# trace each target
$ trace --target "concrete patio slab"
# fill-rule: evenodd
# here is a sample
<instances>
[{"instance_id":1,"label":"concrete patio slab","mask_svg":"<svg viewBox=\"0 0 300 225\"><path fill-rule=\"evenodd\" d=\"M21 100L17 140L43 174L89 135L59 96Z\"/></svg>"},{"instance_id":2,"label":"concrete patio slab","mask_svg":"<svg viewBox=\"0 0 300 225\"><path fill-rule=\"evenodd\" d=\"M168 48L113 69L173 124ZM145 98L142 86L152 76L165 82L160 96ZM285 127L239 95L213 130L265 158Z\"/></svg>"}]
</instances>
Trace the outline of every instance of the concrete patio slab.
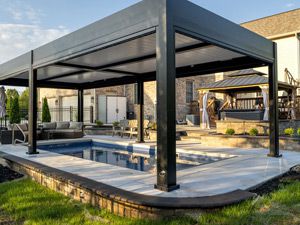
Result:
<instances>
[{"instance_id":1,"label":"concrete patio slab","mask_svg":"<svg viewBox=\"0 0 300 225\"><path fill-rule=\"evenodd\" d=\"M153 188L156 182L156 178L155 174L148 173L92 161L46 151L40 150L40 154L32 156L26 154L27 147L19 145L4 145L0 146L0 151L12 155L64 171L118 188L140 194L164 197L192 197L211 196L230 192L239 189L244 190L248 190L268 180L287 172L290 168L300 163L300 152L284 151L282 158L273 158L267 157L268 150L262 149L213 148L206 147L196 142L178 141L177 146L178 152L186 152L194 154L205 154L211 156L231 156L232 158L198 166L176 172L181 189L168 193L157 190ZM130 145L134 148L145 147L153 148L156 145L152 142L147 142L144 144L136 144L134 140L105 136L89 136L76 142L91 140L104 143L110 143L124 145ZM39 144L46 144L52 143L43 141ZM55 143L62 142L66 142L67 140L61 140ZM70 143L74 140L68 140Z\"/></svg>"}]
</instances>

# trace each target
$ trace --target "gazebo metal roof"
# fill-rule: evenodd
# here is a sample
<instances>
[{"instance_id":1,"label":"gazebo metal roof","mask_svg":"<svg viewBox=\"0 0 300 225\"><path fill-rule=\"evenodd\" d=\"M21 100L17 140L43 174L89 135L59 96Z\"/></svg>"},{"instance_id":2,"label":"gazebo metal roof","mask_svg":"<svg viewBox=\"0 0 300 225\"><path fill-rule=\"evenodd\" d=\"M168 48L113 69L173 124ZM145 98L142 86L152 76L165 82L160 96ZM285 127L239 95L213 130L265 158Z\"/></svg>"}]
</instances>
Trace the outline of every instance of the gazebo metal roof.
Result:
<instances>
[{"instance_id":1,"label":"gazebo metal roof","mask_svg":"<svg viewBox=\"0 0 300 225\"><path fill-rule=\"evenodd\" d=\"M232 77L231 76L225 79L211 83L202 84L198 89L199 90L214 92L219 92L223 93L235 91L238 92L245 92L257 90L260 90L260 86L267 85L269 85L268 77L260 75L254 74L248 74L250 75L240 75ZM288 90L297 89L297 86L294 86L289 84L285 82L279 81L278 84L278 89L288 91ZM243 72L238 73L242 74Z\"/></svg>"},{"instance_id":2,"label":"gazebo metal roof","mask_svg":"<svg viewBox=\"0 0 300 225\"><path fill-rule=\"evenodd\" d=\"M37 87L69 88L78 89L78 120L83 122L83 90L94 88L133 83L137 83L138 115L138 141L143 141L143 95L143 82L157 80L157 188L166 191L172 191L179 187L176 182L176 91L176 77L182 77L237 70L262 66L269 66L270 102L270 156L279 157L277 97L276 44L252 32L186 0L144 0L132 6L18 57L0 66L0 85L29 86L30 93L28 154L36 154L37 104Z\"/></svg>"}]
</instances>

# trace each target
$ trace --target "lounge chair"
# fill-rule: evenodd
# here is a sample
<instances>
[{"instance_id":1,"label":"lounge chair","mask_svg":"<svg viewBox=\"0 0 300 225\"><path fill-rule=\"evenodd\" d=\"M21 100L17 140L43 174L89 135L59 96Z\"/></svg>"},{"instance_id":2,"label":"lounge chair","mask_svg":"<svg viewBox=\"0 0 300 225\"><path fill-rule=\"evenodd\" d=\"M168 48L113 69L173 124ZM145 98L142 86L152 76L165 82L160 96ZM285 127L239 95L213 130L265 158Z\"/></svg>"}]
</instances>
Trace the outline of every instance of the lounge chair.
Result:
<instances>
[{"instance_id":1,"label":"lounge chair","mask_svg":"<svg viewBox=\"0 0 300 225\"><path fill-rule=\"evenodd\" d=\"M133 135L137 135L138 133L138 121L136 120L129 120L128 122L128 126L124 128L123 127L123 131L121 136L122 138L124 134L128 134L130 139L132 139ZM145 136L149 138L149 133L147 132L149 123L149 120L144 120L144 131L143 131Z\"/></svg>"}]
</instances>

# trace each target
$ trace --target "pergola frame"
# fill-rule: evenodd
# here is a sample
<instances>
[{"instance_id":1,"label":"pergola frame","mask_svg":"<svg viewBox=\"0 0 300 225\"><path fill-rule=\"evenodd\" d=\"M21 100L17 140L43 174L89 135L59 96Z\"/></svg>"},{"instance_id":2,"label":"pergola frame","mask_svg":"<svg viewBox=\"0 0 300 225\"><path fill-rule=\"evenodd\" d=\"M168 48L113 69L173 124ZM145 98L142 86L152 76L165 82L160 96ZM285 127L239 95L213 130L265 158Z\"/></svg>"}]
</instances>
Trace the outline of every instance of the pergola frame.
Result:
<instances>
[{"instance_id":1,"label":"pergola frame","mask_svg":"<svg viewBox=\"0 0 300 225\"><path fill-rule=\"evenodd\" d=\"M78 89L78 121L83 121L83 90L88 89L135 83L138 83L139 125L139 142L143 142L143 82L157 80L157 181L156 188L165 191L171 191L179 188L176 179L176 105L175 82L176 78L264 66L269 66L270 108L270 156L279 157L277 97L276 45L272 42L208 11L196 5L185 0L145 0L130 7L39 48L10 61L0 66L0 85L29 86L30 94L29 123L29 141L28 154L37 154L36 143L36 131L37 107L36 100L38 87ZM94 67L68 63L68 60L119 45L141 37L145 37L150 34L156 34L156 52L146 55ZM176 53L191 51L210 46L217 46L243 55L243 57L229 59L225 61L214 61L205 63L176 67ZM75 83L54 81L88 71L99 71L121 75L106 80L99 77L99 81ZM139 62L156 57L156 70L144 73L136 73L125 71L120 71L110 68L115 66ZM52 65L65 68L78 69L74 72L58 74L54 77L39 79L38 70ZM181 48L176 48L175 34L181 34L201 41L201 43ZM21 79L17 77L23 74L28 74L29 79Z\"/></svg>"}]
</instances>

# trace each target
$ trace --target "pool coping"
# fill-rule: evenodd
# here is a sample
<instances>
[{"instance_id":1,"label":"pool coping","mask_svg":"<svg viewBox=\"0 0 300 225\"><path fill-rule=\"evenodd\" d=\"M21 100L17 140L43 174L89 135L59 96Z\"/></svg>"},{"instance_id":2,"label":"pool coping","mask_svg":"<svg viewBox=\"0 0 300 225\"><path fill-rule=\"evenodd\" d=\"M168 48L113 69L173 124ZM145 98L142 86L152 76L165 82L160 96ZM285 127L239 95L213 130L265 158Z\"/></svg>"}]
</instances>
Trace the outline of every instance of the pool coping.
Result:
<instances>
[{"instance_id":1,"label":"pool coping","mask_svg":"<svg viewBox=\"0 0 300 225\"><path fill-rule=\"evenodd\" d=\"M26 169L33 170L55 179L65 182L71 183L77 187L87 189L99 195L108 199L141 206L162 209L211 209L218 208L238 203L248 199L254 198L257 195L248 191L238 189L227 193L210 196L194 197L165 197L146 195L141 194L128 191L115 187L93 180L54 168L35 162L16 156L5 153L0 151L0 157L4 159L8 164L14 163Z\"/></svg>"}]
</instances>

